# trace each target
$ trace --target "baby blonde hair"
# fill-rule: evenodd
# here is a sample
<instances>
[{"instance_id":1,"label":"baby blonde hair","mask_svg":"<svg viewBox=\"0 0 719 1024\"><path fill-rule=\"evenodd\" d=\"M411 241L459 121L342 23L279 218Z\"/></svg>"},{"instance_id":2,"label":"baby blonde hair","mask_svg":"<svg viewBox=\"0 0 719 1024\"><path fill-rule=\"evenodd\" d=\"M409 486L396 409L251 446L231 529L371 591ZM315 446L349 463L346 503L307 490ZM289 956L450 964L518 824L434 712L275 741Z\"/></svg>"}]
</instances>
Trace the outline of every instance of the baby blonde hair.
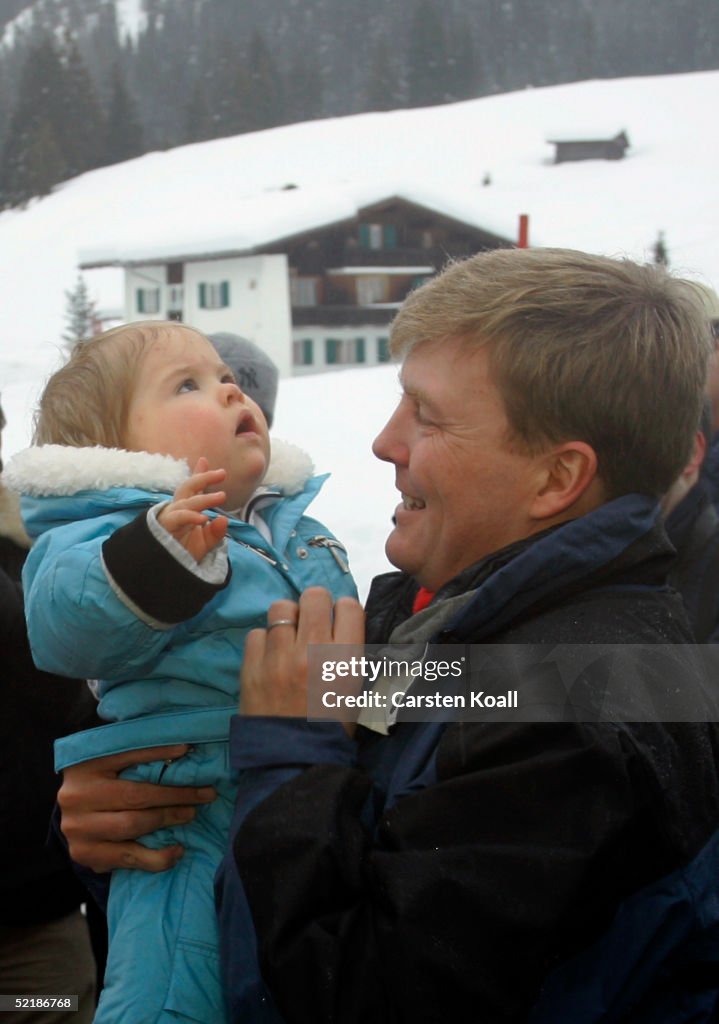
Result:
<instances>
[{"instance_id":1,"label":"baby blonde hair","mask_svg":"<svg viewBox=\"0 0 719 1024\"><path fill-rule=\"evenodd\" d=\"M118 448L124 447L130 405L143 355L150 344L180 330L200 334L194 329L173 321L145 321L116 327L76 346L68 362L49 379L43 392L35 418L34 444L58 444L76 447L100 446Z\"/></svg>"}]
</instances>

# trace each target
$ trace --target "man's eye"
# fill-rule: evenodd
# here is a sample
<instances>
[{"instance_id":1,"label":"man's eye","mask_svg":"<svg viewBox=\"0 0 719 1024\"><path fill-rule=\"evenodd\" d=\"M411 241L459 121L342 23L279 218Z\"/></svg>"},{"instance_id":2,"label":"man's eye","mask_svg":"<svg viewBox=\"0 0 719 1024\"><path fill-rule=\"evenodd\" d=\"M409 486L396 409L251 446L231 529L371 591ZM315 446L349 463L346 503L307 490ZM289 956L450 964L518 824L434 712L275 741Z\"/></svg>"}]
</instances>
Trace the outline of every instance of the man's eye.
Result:
<instances>
[{"instance_id":1,"label":"man's eye","mask_svg":"<svg viewBox=\"0 0 719 1024\"><path fill-rule=\"evenodd\" d=\"M235 384L236 380L234 374L230 373L225 373L221 379L221 383L230 383Z\"/></svg>"},{"instance_id":2,"label":"man's eye","mask_svg":"<svg viewBox=\"0 0 719 1024\"><path fill-rule=\"evenodd\" d=\"M178 386L177 393L181 393L189 391L197 390L197 384L193 379L189 378L185 380Z\"/></svg>"}]
</instances>

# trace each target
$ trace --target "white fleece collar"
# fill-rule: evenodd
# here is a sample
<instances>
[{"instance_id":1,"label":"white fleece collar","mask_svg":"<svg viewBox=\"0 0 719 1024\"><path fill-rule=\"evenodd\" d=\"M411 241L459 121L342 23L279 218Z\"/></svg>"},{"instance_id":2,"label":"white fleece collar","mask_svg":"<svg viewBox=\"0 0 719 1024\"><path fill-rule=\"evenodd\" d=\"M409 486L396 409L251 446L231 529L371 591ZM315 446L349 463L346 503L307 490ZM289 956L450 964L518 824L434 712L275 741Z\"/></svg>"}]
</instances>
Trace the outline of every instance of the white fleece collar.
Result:
<instances>
[{"instance_id":1,"label":"white fleece collar","mask_svg":"<svg viewBox=\"0 0 719 1024\"><path fill-rule=\"evenodd\" d=\"M50 496L67 496L88 490L105 490L116 487L128 487L171 493L190 475L189 465L183 460L177 460L169 456L97 446L80 448L58 445L32 446L13 456L3 471L2 481L9 489L31 497ZM310 457L299 447L274 438L271 443L271 460L262 485L277 488L287 495L298 494L315 471Z\"/></svg>"}]
</instances>

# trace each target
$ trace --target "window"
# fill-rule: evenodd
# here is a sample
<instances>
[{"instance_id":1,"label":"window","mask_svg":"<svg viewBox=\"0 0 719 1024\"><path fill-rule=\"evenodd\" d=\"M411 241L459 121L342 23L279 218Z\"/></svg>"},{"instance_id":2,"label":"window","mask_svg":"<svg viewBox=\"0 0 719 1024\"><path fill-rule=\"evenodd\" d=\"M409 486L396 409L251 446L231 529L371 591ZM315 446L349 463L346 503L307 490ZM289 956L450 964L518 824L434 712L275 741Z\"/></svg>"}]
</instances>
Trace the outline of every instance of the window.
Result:
<instances>
[{"instance_id":1,"label":"window","mask_svg":"<svg viewBox=\"0 0 719 1024\"><path fill-rule=\"evenodd\" d=\"M150 315L159 313L160 304L160 288L140 288L136 290L136 303L138 312Z\"/></svg>"},{"instance_id":2,"label":"window","mask_svg":"<svg viewBox=\"0 0 719 1024\"><path fill-rule=\"evenodd\" d=\"M376 250L396 248L397 244L397 230L395 224L364 223L359 224L359 231L358 236L360 245L365 248Z\"/></svg>"},{"instance_id":3,"label":"window","mask_svg":"<svg viewBox=\"0 0 719 1024\"><path fill-rule=\"evenodd\" d=\"M366 343L363 337L351 339L334 339L330 338L325 340L325 364L330 365L349 365L366 363Z\"/></svg>"},{"instance_id":4,"label":"window","mask_svg":"<svg viewBox=\"0 0 719 1024\"><path fill-rule=\"evenodd\" d=\"M314 362L314 348L313 339L303 339L293 342L293 364L297 366L311 366Z\"/></svg>"},{"instance_id":5,"label":"window","mask_svg":"<svg viewBox=\"0 0 719 1024\"><path fill-rule=\"evenodd\" d=\"M389 337L379 337L377 340L377 363L385 363L390 362Z\"/></svg>"},{"instance_id":6,"label":"window","mask_svg":"<svg viewBox=\"0 0 719 1024\"><path fill-rule=\"evenodd\" d=\"M331 365L339 363L342 361L342 340L329 338L325 340L325 362L327 365Z\"/></svg>"},{"instance_id":7,"label":"window","mask_svg":"<svg viewBox=\"0 0 719 1024\"><path fill-rule=\"evenodd\" d=\"M290 281L291 304L295 307L312 307L317 305L317 280L313 277L292 277Z\"/></svg>"},{"instance_id":8,"label":"window","mask_svg":"<svg viewBox=\"0 0 719 1024\"><path fill-rule=\"evenodd\" d=\"M199 306L203 309L216 309L225 308L230 305L230 289L228 280L216 283L201 283L199 286Z\"/></svg>"},{"instance_id":9,"label":"window","mask_svg":"<svg viewBox=\"0 0 719 1024\"><path fill-rule=\"evenodd\" d=\"M374 250L380 250L382 247L383 233L381 224L367 223L363 223L359 225L359 242L362 247Z\"/></svg>"},{"instance_id":10,"label":"window","mask_svg":"<svg viewBox=\"0 0 719 1024\"><path fill-rule=\"evenodd\" d=\"M377 275L364 275L357 278L357 301L359 306L365 306L384 302L386 299L387 290L385 277Z\"/></svg>"}]
</instances>

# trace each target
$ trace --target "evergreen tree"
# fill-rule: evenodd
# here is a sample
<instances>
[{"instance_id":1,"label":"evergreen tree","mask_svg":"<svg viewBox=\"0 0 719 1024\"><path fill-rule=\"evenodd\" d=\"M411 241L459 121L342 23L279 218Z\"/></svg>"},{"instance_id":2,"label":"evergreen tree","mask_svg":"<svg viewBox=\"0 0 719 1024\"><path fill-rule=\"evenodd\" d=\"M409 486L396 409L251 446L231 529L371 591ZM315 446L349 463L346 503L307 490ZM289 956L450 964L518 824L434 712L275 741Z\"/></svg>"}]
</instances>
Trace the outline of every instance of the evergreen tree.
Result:
<instances>
[{"instance_id":1,"label":"evergreen tree","mask_svg":"<svg viewBox=\"0 0 719 1024\"><path fill-rule=\"evenodd\" d=\"M73 290L65 290L66 306L66 312L65 317L67 330L62 335L67 350L70 354L77 344L90 338L96 333L97 317L97 312L95 304L90 298L85 280L79 273Z\"/></svg>"},{"instance_id":2,"label":"evergreen tree","mask_svg":"<svg viewBox=\"0 0 719 1024\"><path fill-rule=\"evenodd\" d=\"M285 102L281 76L262 34L257 30L253 35L250 43L247 62L249 78L248 87L248 105L246 113L252 129L257 130L281 124L285 121Z\"/></svg>"},{"instance_id":3,"label":"evergreen tree","mask_svg":"<svg viewBox=\"0 0 719 1024\"><path fill-rule=\"evenodd\" d=\"M64 77L62 65L53 46L47 40L29 50L22 69L17 102L11 118L4 146L0 179L0 193L4 205L13 205L24 202L35 195L45 195L55 183L61 180L68 168L59 134L61 104L64 93Z\"/></svg>"},{"instance_id":4,"label":"evergreen tree","mask_svg":"<svg viewBox=\"0 0 719 1024\"><path fill-rule=\"evenodd\" d=\"M105 126L103 114L95 93L93 82L83 62L76 42L72 41L67 47L63 57L62 95L58 103L58 120L56 126L60 143L67 165L68 176L73 176L100 166L104 163Z\"/></svg>"},{"instance_id":5,"label":"evergreen tree","mask_svg":"<svg viewBox=\"0 0 719 1024\"><path fill-rule=\"evenodd\" d=\"M112 85L110 99L105 121L104 162L110 164L118 163L132 158L143 153L143 134L135 102L128 91L119 66L116 62L112 72Z\"/></svg>"},{"instance_id":6,"label":"evergreen tree","mask_svg":"<svg viewBox=\"0 0 719 1024\"><path fill-rule=\"evenodd\" d=\"M392 60L389 46L384 38L380 38L374 49L370 64L368 85L363 109L378 111L383 111L395 109L404 105L397 71Z\"/></svg>"},{"instance_id":7,"label":"evergreen tree","mask_svg":"<svg viewBox=\"0 0 719 1024\"><path fill-rule=\"evenodd\" d=\"M10 194L11 202L25 202L32 197L42 197L49 194L54 185L68 177L68 168L58 142L54 128L48 119L40 118L34 123L32 133L26 137L26 145L20 161L16 168L21 177L15 183L14 190Z\"/></svg>"},{"instance_id":8,"label":"evergreen tree","mask_svg":"<svg viewBox=\"0 0 719 1024\"><path fill-rule=\"evenodd\" d=\"M214 137L214 126L204 78L200 77L195 83L185 113L185 138L187 142L195 142L204 141Z\"/></svg>"},{"instance_id":9,"label":"evergreen tree","mask_svg":"<svg viewBox=\"0 0 719 1024\"><path fill-rule=\"evenodd\" d=\"M322 116L323 108L323 86L321 73L312 58L301 52L297 52L287 76L285 119L291 123L314 119Z\"/></svg>"},{"instance_id":10,"label":"evergreen tree","mask_svg":"<svg viewBox=\"0 0 719 1024\"><path fill-rule=\"evenodd\" d=\"M472 98L482 93L484 84L481 67L474 44L470 25L466 16L455 26L451 26L447 33L447 82L451 98L457 100Z\"/></svg>"},{"instance_id":11,"label":"evergreen tree","mask_svg":"<svg viewBox=\"0 0 719 1024\"><path fill-rule=\"evenodd\" d=\"M409 32L407 65L408 71L408 100L410 106L426 106L444 102L451 92L451 86L448 80L444 28L436 8L429 0L419 0L414 12Z\"/></svg>"}]
</instances>

